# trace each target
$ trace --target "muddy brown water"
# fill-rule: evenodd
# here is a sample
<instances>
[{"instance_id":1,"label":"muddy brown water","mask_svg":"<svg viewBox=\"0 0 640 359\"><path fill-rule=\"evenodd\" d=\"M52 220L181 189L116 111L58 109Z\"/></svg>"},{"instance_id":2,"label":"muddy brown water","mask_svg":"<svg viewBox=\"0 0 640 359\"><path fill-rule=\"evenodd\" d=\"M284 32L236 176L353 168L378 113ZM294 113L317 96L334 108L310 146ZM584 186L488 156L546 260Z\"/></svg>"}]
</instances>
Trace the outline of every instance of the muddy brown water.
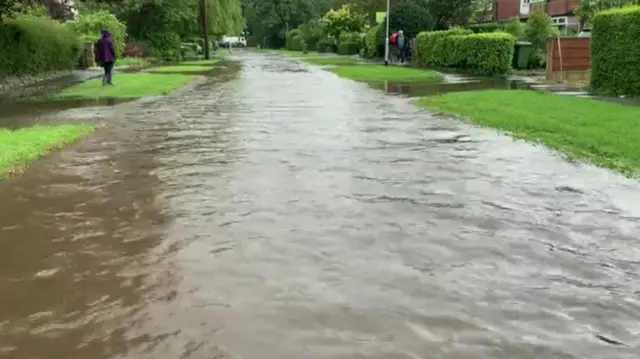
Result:
<instances>
[{"instance_id":1,"label":"muddy brown water","mask_svg":"<svg viewBox=\"0 0 640 359\"><path fill-rule=\"evenodd\" d=\"M392 96L289 59L239 52L242 67L225 78L211 80L193 90L141 105L132 103L109 108L103 120L108 126L93 136L30 167L23 176L0 183L0 357L15 359L78 359L349 358L635 359L640 351L640 184L595 167L569 163L541 148L415 108L406 97Z\"/></svg>"}]
</instances>

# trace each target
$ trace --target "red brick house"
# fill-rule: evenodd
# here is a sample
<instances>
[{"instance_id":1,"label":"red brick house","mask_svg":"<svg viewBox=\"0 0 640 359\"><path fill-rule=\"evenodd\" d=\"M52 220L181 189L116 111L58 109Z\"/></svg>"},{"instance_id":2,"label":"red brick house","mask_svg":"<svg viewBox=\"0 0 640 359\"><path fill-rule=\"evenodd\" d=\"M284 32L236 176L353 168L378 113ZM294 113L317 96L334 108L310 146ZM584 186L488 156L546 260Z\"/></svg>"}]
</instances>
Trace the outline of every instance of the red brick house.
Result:
<instances>
[{"instance_id":1,"label":"red brick house","mask_svg":"<svg viewBox=\"0 0 640 359\"><path fill-rule=\"evenodd\" d=\"M579 27L579 22L573 12L578 7L580 0L494 0L491 9L494 21L505 22L515 17L524 20L528 18L529 14L535 11L543 11L547 13L552 17L554 24L562 30Z\"/></svg>"}]
</instances>

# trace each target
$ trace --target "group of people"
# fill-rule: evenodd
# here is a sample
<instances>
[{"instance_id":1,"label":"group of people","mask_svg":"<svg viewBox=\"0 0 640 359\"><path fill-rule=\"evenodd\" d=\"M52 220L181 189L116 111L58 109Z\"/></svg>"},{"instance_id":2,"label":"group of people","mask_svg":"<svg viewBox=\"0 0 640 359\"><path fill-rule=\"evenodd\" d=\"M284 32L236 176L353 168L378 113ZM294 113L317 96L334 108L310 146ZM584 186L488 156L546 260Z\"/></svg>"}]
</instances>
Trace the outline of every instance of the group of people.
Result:
<instances>
[{"instance_id":1,"label":"group of people","mask_svg":"<svg viewBox=\"0 0 640 359\"><path fill-rule=\"evenodd\" d=\"M410 42L405 36L403 31L399 30L391 35L389 38L390 51L390 55L394 55L398 62L404 63L405 61L409 61L411 53L411 47Z\"/></svg>"}]
</instances>

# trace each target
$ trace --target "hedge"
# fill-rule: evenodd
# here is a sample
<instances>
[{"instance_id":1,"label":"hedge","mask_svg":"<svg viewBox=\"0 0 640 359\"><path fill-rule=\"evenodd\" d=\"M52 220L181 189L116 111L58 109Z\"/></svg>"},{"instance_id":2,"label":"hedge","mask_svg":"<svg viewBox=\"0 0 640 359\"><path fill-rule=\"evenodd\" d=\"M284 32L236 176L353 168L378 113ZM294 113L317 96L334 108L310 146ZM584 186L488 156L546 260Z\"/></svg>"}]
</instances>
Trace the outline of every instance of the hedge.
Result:
<instances>
[{"instance_id":1,"label":"hedge","mask_svg":"<svg viewBox=\"0 0 640 359\"><path fill-rule=\"evenodd\" d=\"M495 32L500 30L504 30L506 24L502 23L487 23L483 24L478 24L470 25L469 28L472 32L477 33L490 33Z\"/></svg>"},{"instance_id":2,"label":"hedge","mask_svg":"<svg viewBox=\"0 0 640 359\"><path fill-rule=\"evenodd\" d=\"M468 35L473 33L472 31L458 28L454 28L454 29L443 31L423 32L419 33L416 39L416 63L425 67L427 66L442 65L439 54L443 51L440 43L445 38L454 35Z\"/></svg>"},{"instance_id":3,"label":"hedge","mask_svg":"<svg viewBox=\"0 0 640 359\"><path fill-rule=\"evenodd\" d=\"M640 96L640 62L636 60L640 58L640 10L640 6L625 7L625 8L606 10L598 13L594 16L591 43L591 61L592 65L591 76L591 86L594 91L611 95Z\"/></svg>"},{"instance_id":4,"label":"hedge","mask_svg":"<svg viewBox=\"0 0 640 359\"><path fill-rule=\"evenodd\" d=\"M302 49L302 45L303 39L301 30L297 29L295 29L286 33L285 38L285 47L287 50L296 51L301 51Z\"/></svg>"},{"instance_id":5,"label":"hedge","mask_svg":"<svg viewBox=\"0 0 640 359\"><path fill-rule=\"evenodd\" d=\"M341 55L353 55L358 54L359 50L359 44L352 41L344 41L339 44L338 49L338 54Z\"/></svg>"},{"instance_id":6,"label":"hedge","mask_svg":"<svg viewBox=\"0 0 640 359\"><path fill-rule=\"evenodd\" d=\"M514 50L515 38L510 34L498 32L494 33L487 33L469 34L468 30L455 29L455 30L420 33L417 39L417 45L419 57L419 66L433 66L452 67L472 70L474 72L485 75L494 75L507 73L510 69Z\"/></svg>"},{"instance_id":7,"label":"hedge","mask_svg":"<svg viewBox=\"0 0 640 359\"><path fill-rule=\"evenodd\" d=\"M33 75L38 75L49 72L73 69L78 62L80 53L83 47L81 38L69 27L49 18L21 16L15 19L8 19L0 24L0 79L16 76L17 77Z\"/></svg>"}]
</instances>

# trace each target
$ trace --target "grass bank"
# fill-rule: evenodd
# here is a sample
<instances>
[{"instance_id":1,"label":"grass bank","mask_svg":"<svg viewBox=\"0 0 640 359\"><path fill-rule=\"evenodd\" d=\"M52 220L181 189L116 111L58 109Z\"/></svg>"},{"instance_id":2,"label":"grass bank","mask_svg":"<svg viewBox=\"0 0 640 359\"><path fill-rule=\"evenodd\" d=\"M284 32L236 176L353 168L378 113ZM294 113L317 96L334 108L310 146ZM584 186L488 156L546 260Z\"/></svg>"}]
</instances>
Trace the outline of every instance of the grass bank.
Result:
<instances>
[{"instance_id":1,"label":"grass bank","mask_svg":"<svg viewBox=\"0 0 640 359\"><path fill-rule=\"evenodd\" d=\"M486 90L488 91L450 93L422 98L416 102L421 106L460 116L478 124L503 130L518 138L540 143L575 158L618 171L628 176L637 175L640 168L640 127L638 123L640 116L640 108L596 100L532 91Z\"/></svg>"},{"instance_id":2,"label":"grass bank","mask_svg":"<svg viewBox=\"0 0 640 359\"><path fill-rule=\"evenodd\" d=\"M56 95L56 99L85 98L136 98L150 96L165 95L191 82L195 77L194 75L172 74L160 74L137 73L133 74L116 74L114 77L115 86L102 86L102 79L100 78L89 81L69 87Z\"/></svg>"},{"instance_id":3,"label":"grass bank","mask_svg":"<svg viewBox=\"0 0 640 359\"><path fill-rule=\"evenodd\" d=\"M308 63L318 65L335 65L339 66L352 65L359 65L362 63L358 60L350 57L344 57L333 56L329 57L317 57L303 58L302 61Z\"/></svg>"},{"instance_id":4,"label":"grass bank","mask_svg":"<svg viewBox=\"0 0 640 359\"><path fill-rule=\"evenodd\" d=\"M146 68L152 65L151 60L143 58L138 58L126 57L117 60L115 64L116 69L120 70L125 69L141 69Z\"/></svg>"},{"instance_id":5,"label":"grass bank","mask_svg":"<svg viewBox=\"0 0 640 359\"><path fill-rule=\"evenodd\" d=\"M434 82L442 80L443 76L437 72L425 70L394 66L372 65L356 65L354 66L342 66L330 69L328 70L340 76L358 81L369 82L373 83L377 82L392 81L409 83L412 82Z\"/></svg>"},{"instance_id":6,"label":"grass bank","mask_svg":"<svg viewBox=\"0 0 640 359\"><path fill-rule=\"evenodd\" d=\"M184 74L195 73L201 73L208 72L213 70L213 64L207 65L198 64L195 62L191 62L187 63L182 63L178 65L166 66L155 67L149 70L149 72L156 73L167 73L171 74L176 73Z\"/></svg>"},{"instance_id":7,"label":"grass bank","mask_svg":"<svg viewBox=\"0 0 640 359\"><path fill-rule=\"evenodd\" d=\"M95 127L87 125L62 125L58 126L37 126L13 131L11 130L0 130L0 179L4 179L15 174L21 173L27 165L40 158L52 151L72 143L94 131Z\"/></svg>"}]
</instances>

